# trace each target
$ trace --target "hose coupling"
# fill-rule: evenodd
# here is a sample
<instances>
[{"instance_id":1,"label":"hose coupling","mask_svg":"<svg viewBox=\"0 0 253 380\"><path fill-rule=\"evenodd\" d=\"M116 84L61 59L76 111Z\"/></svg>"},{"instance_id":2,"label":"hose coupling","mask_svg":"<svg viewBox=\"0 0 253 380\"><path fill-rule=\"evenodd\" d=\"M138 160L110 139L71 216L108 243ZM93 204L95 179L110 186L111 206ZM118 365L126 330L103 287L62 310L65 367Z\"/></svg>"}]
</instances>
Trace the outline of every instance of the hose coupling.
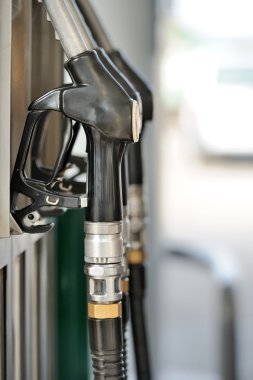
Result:
<instances>
[{"instance_id":1,"label":"hose coupling","mask_svg":"<svg viewBox=\"0 0 253 380\"><path fill-rule=\"evenodd\" d=\"M121 301L116 303L106 304L100 304L88 303L88 316L89 318L98 319L102 319L117 318L122 316L122 305Z\"/></svg>"},{"instance_id":2,"label":"hose coupling","mask_svg":"<svg viewBox=\"0 0 253 380\"><path fill-rule=\"evenodd\" d=\"M103 223L99 223L85 222L85 263L102 264L110 264L117 263L121 262L123 254L122 222Z\"/></svg>"},{"instance_id":3,"label":"hose coupling","mask_svg":"<svg viewBox=\"0 0 253 380\"><path fill-rule=\"evenodd\" d=\"M120 301L122 297L121 286L121 278L123 271L122 261L123 253L122 222L100 223L85 222L85 271L88 281L88 298L89 302L102 303L110 303Z\"/></svg>"},{"instance_id":4,"label":"hose coupling","mask_svg":"<svg viewBox=\"0 0 253 380\"><path fill-rule=\"evenodd\" d=\"M121 262L117 264L106 265L86 264L85 267L85 274L87 275L88 283L88 298L89 302L106 303L115 302L120 301L122 297L121 284L121 277L123 272L123 268Z\"/></svg>"}]
</instances>

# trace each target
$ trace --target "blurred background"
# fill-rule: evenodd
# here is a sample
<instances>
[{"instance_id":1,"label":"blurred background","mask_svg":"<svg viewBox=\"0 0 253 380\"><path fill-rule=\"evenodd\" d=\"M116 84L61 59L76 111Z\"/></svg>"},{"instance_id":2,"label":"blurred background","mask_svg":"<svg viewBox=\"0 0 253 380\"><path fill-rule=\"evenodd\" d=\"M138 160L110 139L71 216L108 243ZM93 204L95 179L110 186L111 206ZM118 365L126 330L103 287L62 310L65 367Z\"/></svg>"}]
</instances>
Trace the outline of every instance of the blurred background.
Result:
<instances>
[{"instance_id":1,"label":"blurred background","mask_svg":"<svg viewBox=\"0 0 253 380\"><path fill-rule=\"evenodd\" d=\"M145 193L147 220L148 287L146 297L149 341L154 380L253 380L253 304L252 300L253 278L253 47L252 0L91 0L115 46L121 50L153 88L155 104L155 120L148 125L144 133ZM85 286L82 271L82 241L73 236L78 247L67 246L61 238L74 222L70 212L66 220L60 218L56 232L49 236L47 253L56 250L56 258L43 261L44 243L37 243L29 237L29 246L17 242L17 238L7 238L9 229L7 190L1 182L0 252L0 299L3 306L0 310L0 333L7 326L10 338L14 326L16 341L7 342L3 336L0 346L0 380L4 379L4 354L8 357L7 366L11 369L11 351L15 351L17 368L22 368L22 328L33 328L38 341L42 341L43 349L37 342L36 367L28 360L25 365L32 368L28 378L18 372L7 380L73 378L89 378L87 351L87 331L82 324L86 301L83 297ZM7 43L14 56L12 70L17 66L23 73L32 72L31 83L36 83L39 49L43 47L27 25L39 28L36 16L41 20L37 2L13 0L11 11L10 1L2 0L0 4L0 26L5 32L12 29L12 43L3 32L0 38L0 49L6 51ZM26 90L22 105L15 89L21 89L22 84L14 74L8 79L12 85L12 129L18 133L12 134L12 164L15 157L27 106L33 98L59 83L49 81L50 63L43 62L39 70L49 82L41 81L39 90ZM29 286L18 271L25 265L27 275L30 269L29 259L14 266L15 259L4 258L6 252L20 257L31 249L36 253L39 261L35 263L35 277L43 266L44 273L39 281L35 301L34 315L39 315L41 310L47 311L34 322L19 320L17 314L30 315L30 306L21 312L23 291L27 301L30 296L26 291ZM136 380L132 344L130 340L129 379ZM5 54L0 65L0 77L6 82L6 69L11 57ZM43 21L38 34L44 33L44 44L48 44L53 35ZM31 60L21 51L22 46L32 46ZM7 295L15 294L19 301L13 308ZM73 261L72 249L80 249L80 256ZM1 118L6 126L10 121L10 112ZM6 132L0 127L0 139L7 141ZM16 318L4 320L5 309ZM0 174L8 178L4 166L0 164ZM8 113L7 106L0 102L0 109ZM76 231L82 231L82 226L76 225ZM15 268L6 272L8 265ZM26 64L20 66L21 57ZM7 14L11 22L7 25ZM20 33L26 27L26 33Z\"/></svg>"},{"instance_id":2,"label":"blurred background","mask_svg":"<svg viewBox=\"0 0 253 380\"><path fill-rule=\"evenodd\" d=\"M157 335L157 371L159 379L252 379L253 371L251 356L253 337L252 323L253 311L251 302L252 282L252 168L252 74L252 41L253 31L250 20L252 1L218 1L176 0L158 2L156 10L155 76L157 103L157 117L155 122L156 150L156 172L154 194L157 213L156 227L157 281L153 280L157 296L156 317Z\"/></svg>"},{"instance_id":3,"label":"blurred background","mask_svg":"<svg viewBox=\"0 0 253 380\"><path fill-rule=\"evenodd\" d=\"M160 274L158 289L159 299L158 314L158 358L161 379L251 379L253 374L252 361L249 354L252 349L252 305L250 301L252 285L252 160L252 113L250 104L252 96L252 29L250 19L252 5L250 1L237 2L219 1L175 0L170 3L163 1L158 9L157 30L158 83L159 93L157 145L159 154L157 188L160 192L158 207L159 264L157 269Z\"/></svg>"},{"instance_id":4,"label":"blurred background","mask_svg":"<svg viewBox=\"0 0 253 380\"><path fill-rule=\"evenodd\" d=\"M152 0L127 1L106 0L93 2L115 44L120 47L153 87L155 102L155 120L146 129L143 137L145 141L146 188L147 210L149 216L147 239L149 262L147 301L150 345L155 379L164 380L236 380L251 380L253 375L253 363L250 353L253 348L253 306L251 302L253 259L253 175L253 114L251 104L253 100L253 29L251 19L253 8L251 0L236 1L220 0Z\"/></svg>"}]
</instances>

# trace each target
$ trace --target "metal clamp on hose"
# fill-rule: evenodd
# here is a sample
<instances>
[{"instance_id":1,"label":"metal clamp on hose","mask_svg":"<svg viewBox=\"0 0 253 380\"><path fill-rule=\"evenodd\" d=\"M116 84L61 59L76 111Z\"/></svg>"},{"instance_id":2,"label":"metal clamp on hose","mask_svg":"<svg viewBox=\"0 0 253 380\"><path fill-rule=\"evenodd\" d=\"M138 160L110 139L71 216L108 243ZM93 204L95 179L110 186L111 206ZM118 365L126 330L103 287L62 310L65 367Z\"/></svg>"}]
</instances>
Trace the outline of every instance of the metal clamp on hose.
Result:
<instances>
[{"instance_id":1,"label":"metal clamp on hose","mask_svg":"<svg viewBox=\"0 0 253 380\"><path fill-rule=\"evenodd\" d=\"M122 223L123 222L105 223L97 223L85 222L85 263L104 264L108 264L117 263L121 262L123 253Z\"/></svg>"},{"instance_id":2,"label":"metal clamp on hose","mask_svg":"<svg viewBox=\"0 0 253 380\"><path fill-rule=\"evenodd\" d=\"M101 303L107 303L120 301L122 297L121 286L121 276L123 272L122 260L123 252L122 225L121 223L95 223L85 222L85 270L88 280L88 286L89 292L88 297L90 301Z\"/></svg>"}]
</instances>

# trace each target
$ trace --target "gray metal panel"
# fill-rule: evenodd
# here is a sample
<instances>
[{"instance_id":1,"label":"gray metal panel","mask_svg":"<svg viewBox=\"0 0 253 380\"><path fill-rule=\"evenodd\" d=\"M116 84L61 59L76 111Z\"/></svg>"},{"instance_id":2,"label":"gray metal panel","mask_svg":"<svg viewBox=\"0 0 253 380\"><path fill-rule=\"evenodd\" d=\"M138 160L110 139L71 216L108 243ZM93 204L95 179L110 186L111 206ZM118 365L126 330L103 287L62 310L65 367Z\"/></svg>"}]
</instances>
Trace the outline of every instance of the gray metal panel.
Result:
<instances>
[{"instance_id":1,"label":"gray metal panel","mask_svg":"<svg viewBox=\"0 0 253 380\"><path fill-rule=\"evenodd\" d=\"M33 380L40 380L39 373L39 364L40 366L39 355L40 350L39 343L40 345L39 336L39 323L40 319L39 298L39 278L40 268L39 264L40 246L40 240L33 245L33 251L31 257L31 307L31 334L32 356L32 361L31 365L32 377Z\"/></svg>"},{"instance_id":2,"label":"gray metal panel","mask_svg":"<svg viewBox=\"0 0 253 380\"><path fill-rule=\"evenodd\" d=\"M9 236L9 195L10 169L8 164L10 160L10 88L11 58L11 1L7 0L0 0L0 50L1 54L0 65L0 81L1 85L0 92L0 176L1 180L0 193L0 237L5 237Z\"/></svg>"},{"instance_id":3,"label":"gray metal panel","mask_svg":"<svg viewBox=\"0 0 253 380\"><path fill-rule=\"evenodd\" d=\"M11 278L10 274L11 270L11 242L9 238L4 239L0 239L0 380L6 380L5 374L8 373L8 362L11 355L12 349L12 340L11 317ZM11 373L7 380L11 380L13 378L11 369Z\"/></svg>"},{"instance_id":4,"label":"gray metal panel","mask_svg":"<svg viewBox=\"0 0 253 380\"><path fill-rule=\"evenodd\" d=\"M26 302L25 295L25 256L22 252L20 255L13 257L13 265L12 263L13 271L13 308L14 334L14 358L13 362L14 366L14 380L25 380L26 370L24 361L25 355L25 316L25 306Z\"/></svg>"},{"instance_id":5,"label":"gray metal panel","mask_svg":"<svg viewBox=\"0 0 253 380\"><path fill-rule=\"evenodd\" d=\"M32 36L31 32L32 18L31 10L32 6L31 1L21 0L19 11L12 19L12 38L11 81L11 160L10 164L11 170L13 169L20 141L22 134L27 111L27 108L31 101L31 79L32 57L31 50ZM14 4L17 1L13 1Z\"/></svg>"},{"instance_id":6,"label":"gray metal panel","mask_svg":"<svg viewBox=\"0 0 253 380\"><path fill-rule=\"evenodd\" d=\"M6 256L7 261L6 262L6 308L5 312L6 320L6 375L6 380L13 380L14 376L13 355L13 325L12 302L12 268L11 261L12 263L11 246L11 239L7 238L9 239L5 239L5 243L3 239L0 239L0 252L1 250L1 243L3 243Z\"/></svg>"},{"instance_id":7,"label":"gray metal panel","mask_svg":"<svg viewBox=\"0 0 253 380\"><path fill-rule=\"evenodd\" d=\"M48 372L48 358L47 353L48 341L48 337L47 330L48 332L47 309L47 296L48 292L47 279L47 248L45 242L41 241L40 265L40 273L39 286L40 294L39 292L40 306L40 348L41 346L40 355L40 375L42 380L46 380Z\"/></svg>"},{"instance_id":8,"label":"gray metal panel","mask_svg":"<svg viewBox=\"0 0 253 380\"><path fill-rule=\"evenodd\" d=\"M39 236L33 236L26 234L19 236L13 236L12 239L13 276L12 280L13 290L13 312L14 330L14 355L15 371L14 380L36 380L36 374L38 374L38 341L37 326L39 317L36 311L38 301L36 297L38 284L37 277L37 270L34 274L34 264L36 251L35 244Z\"/></svg>"},{"instance_id":9,"label":"gray metal panel","mask_svg":"<svg viewBox=\"0 0 253 380\"><path fill-rule=\"evenodd\" d=\"M41 373L40 380L55 380L56 376L56 364L55 366L56 361L55 334L55 321L54 317L56 312L55 309L55 297L52 295L55 295L55 257L54 253L55 247L55 234L54 230L47 234L47 239L41 240L41 255L43 261L43 251L46 252L46 256L44 253L44 261L46 259L46 263L41 262L42 268L44 268L44 277L42 272L40 287L41 291L41 301L46 300L45 308L46 312L43 317L47 320L45 335L47 334L46 350L47 356L47 373L44 374L44 378ZM46 296L42 297L43 288L42 287L44 282L44 292L46 292ZM44 307L42 303L40 307ZM43 330L41 333L43 334Z\"/></svg>"},{"instance_id":10,"label":"gray metal panel","mask_svg":"<svg viewBox=\"0 0 253 380\"><path fill-rule=\"evenodd\" d=\"M25 365L25 380L33 380L32 373L32 365L34 358L34 353L32 343L33 338L32 321L32 289L37 285L32 282L32 264L34 249L34 245L30 239L30 243L26 250L25 254L25 319L24 323L25 331L25 359L24 357Z\"/></svg>"},{"instance_id":11,"label":"gray metal panel","mask_svg":"<svg viewBox=\"0 0 253 380\"><path fill-rule=\"evenodd\" d=\"M13 273L12 283L13 289L13 313L12 317L14 322L14 352L16 356L15 363L15 371L23 365L25 380L47 380L54 379L54 349L53 326L54 301L52 296L53 292L53 249L54 245L53 240L53 233L47 235L48 239L43 238L41 235L32 235L24 234L20 236L12 236ZM24 291L22 291L22 270L24 270ZM21 355L20 348L20 341L24 351L24 356ZM15 380L24 380L16 373ZM23 298L24 311L20 302Z\"/></svg>"},{"instance_id":12,"label":"gray metal panel","mask_svg":"<svg viewBox=\"0 0 253 380\"><path fill-rule=\"evenodd\" d=\"M1 239L0 237L0 269L7 265L8 262L11 256L10 247L10 239L6 238L7 239Z\"/></svg>"},{"instance_id":13,"label":"gray metal panel","mask_svg":"<svg viewBox=\"0 0 253 380\"><path fill-rule=\"evenodd\" d=\"M5 320L6 322L5 315L6 306L5 301L5 272L6 268L2 268L1 270L0 268L0 380L4 380L6 367L6 348L5 341L6 343L5 332Z\"/></svg>"},{"instance_id":14,"label":"gray metal panel","mask_svg":"<svg viewBox=\"0 0 253 380\"><path fill-rule=\"evenodd\" d=\"M26 234L9 237L9 194L10 168L14 163L25 119L27 107L31 100L54 87L60 85L62 76L62 52L60 46L54 39L52 27L46 20L42 6L37 2L29 0L0 0L0 79L1 83L0 94L0 246L0 380L55 380L54 368L53 315L54 299L53 282L54 268L53 245L52 241L54 233L47 235L30 235ZM53 132L47 154L55 148L59 140L59 132ZM11 125L11 153L10 150L10 123ZM2 339L5 334L6 342ZM50 239L51 245L47 245Z\"/></svg>"}]
</instances>

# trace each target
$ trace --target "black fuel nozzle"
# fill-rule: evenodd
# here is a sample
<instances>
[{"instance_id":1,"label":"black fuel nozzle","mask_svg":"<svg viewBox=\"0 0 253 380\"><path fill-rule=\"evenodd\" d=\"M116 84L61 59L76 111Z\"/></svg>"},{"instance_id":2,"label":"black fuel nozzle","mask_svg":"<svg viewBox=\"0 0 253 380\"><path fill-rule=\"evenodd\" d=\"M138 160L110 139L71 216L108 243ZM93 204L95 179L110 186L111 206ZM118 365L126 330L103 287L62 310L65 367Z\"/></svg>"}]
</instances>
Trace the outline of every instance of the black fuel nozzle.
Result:
<instances>
[{"instance_id":1,"label":"black fuel nozzle","mask_svg":"<svg viewBox=\"0 0 253 380\"><path fill-rule=\"evenodd\" d=\"M111 59L115 65L130 82L135 89L140 95L142 103L142 131L144 131L146 122L152 120L153 116L153 99L152 92L150 88L145 81L133 66L129 64L127 60L121 52L117 50L113 49L108 52ZM143 181L143 167L142 162L141 141L137 142L139 143L129 146L127 153L128 157L129 179L129 185L135 184L142 185Z\"/></svg>"},{"instance_id":2,"label":"black fuel nozzle","mask_svg":"<svg viewBox=\"0 0 253 380\"><path fill-rule=\"evenodd\" d=\"M109 222L121 220L121 180L119 170L126 143L138 141L139 137L141 121L140 116L140 107L136 95L129 85L113 68L103 55L94 50L69 60L66 64L67 69L80 92L73 100L74 110L68 110L70 118L73 111L79 113L78 118L85 126L87 141L88 165L88 181L89 185L88 204L86 212L86 220L93 222ZM88 93L87 101L82 101L83 94Z\"/></svg>"},{"instance_id":3,"label":"black fuel nozzle","mask_svg":"<svg viewBox=\"0 0 253 380\"><path fill-rule=\"evenodd\" d=\"M86 51L85 53L73 58L66 63L66 67L73 80L73 85L68 85L51 91L35 101L30 105L20 146L13 173L11 184L11 213L23 231L33 233L48 231L53 226L49 225L37 225L33 223L36 219L38 210L46 206L62 208L70 208L85 207L87 203L87 196L83 194L75 194L67 195L54 187L58 180L56 176L62 168L65 159L64 155L68 149L74 136L73 132L67 143L67 148L61 150L54 169L50 177L40 180L27 177L25 173L25 165L32 138L36 127L44 122L50 110L59 111L68 118L82 124L85 129L87 140L87 147L89 159L89 197L88 220L96 220L100 218L99 214L103 213L100 206L107 203L104 219L112 218L118 220L120 207L118 208L120 194L117 187L120 183L120 179L113 181L115 186L109 187L110 177L114 176L120 163L126 142L133 142L139 138L140 120L138 102L130 97L114 78L101 61L96 51ZM31 198L32 203L28 206L18 210L16 202L19 193ZM105 185L104 192L97 188L105 171L109 173Z\"/></svg>"},{"instance_id":4,"label":"black fuel nozzle","mask_svg":"<svg viewBox=\"0 0 253 380\"><path fill-rule=\"evenodd\" d=\"M36 179L46 181L53 177L59 178L61 180L55 182L53 189L64 192L73 194L84 193L85 191L84 182L80 183L77 179L81 174L84 179L87 175L87 156L86 160L82 157L74 155L72 151L81 127L81 122L75 122L70 134L69 125L72 121L65 117L63 128L63 135L62 148L58 158L57 173L55 170L44 165L41 158L42 154L43 143L45 139L44 133L43 123L36 128L35 129L31 152L31 176ZM142 109L142 105L139 93L135 91L132 85L121 73L108 57L103 49L97 49L96 50L99 59L114 78L124 89L132 99L136 100L138 102L140 113ZM66 209L62 209L58 207L44 207L38 211L43 217L60 215L64 213ZM126 191L127 189L124 183L122 185L123 199L123 206L125 206ZM74 173L69 177L68 172L73 173L73 168L75 169ZM124 177L122 174L122 181L124 182Z\"/></svg>"},{"instance_id":5,"label":"black fuel nozzle","mask_svg":"<svg viewBox=\"0 0 253 380\"><path fill-rule=\"evenodd\" d=\"M120 74L101 51L95 51L88 56L87 54L69 61L67 64L67 68L76 83L81 83L87 75L82 69L88 64L90 81L100 88L102 96L94 96L95 106L96 127L90 127L91 122L85 125L87 140L88 164L88 204L85 217L85 271L87 275L88 289L88 307L90 342L93 365L94 380L112 378L125 379L124 357L121 302L122 298L121 284L123 251L122 226L122 198L121 165L126 145L139 139L141 121L140 114L140 105L138 101L138 96L127 81Z\"/></svg>"},{"instance_id":6,"label":"black fuel nozzle","mask_svg":"<svg viewBox=\"0 0 253 380\"><path fill-rule=\"evenodd\" d=\"M103 49L108 55L117 68L131 84L134 88L140 95L142 101L143 107L143 123L146 121L151 120L153 116L153 101L152 92L149 86L146 82L133 66L129 64L127 60L121 53L121 52L114 48L104 28L92 6L90 1L84 0L75 0L78 6L86 23L89 28L94 39L98 47Z\"/></svg>"},{"instance_id":7,"label":"black fuel nozzle","mask_svg":"<svg viewBox=\"0 0 253 380\"><path fill-rule=\"evenodd\" d=\"M135 91L139 93L142 104L142 129L144 129L145 123L153 119L153 97L152 92L149 86L139 73L137 71L118 50L114 48L104 28L90 2L86 0L75 0L78 6L86 23L88 26L98 47L104 49L114 64L121 73L131 84ZM127 152L129 164L129 185L142 185L143 181L142 152L141 154L141 143L140 141L136 144L130 145Z\"/></svg>"},{"instance_id":8,"label":"black fuel nozzle","mask_svg":"<svg viewBox=\"0 0 253 380\"><path fill-rule=\"evenodd\" d=\"M53 226L53 224L43 224L44 222L40 217L40 211L46 208L53 210L57 209L85 207L87 204L87 196L84 192L80 194L68 194L60 189L61 179L56 176L60 170L61 164L62 148L59 154L55 165L53 171L45 170L39 178L26 174L26 163L32 140L35 132L37 128L43 128L44 123L50 109L53 109L52 104L42 97L32 103L29 108L21 141L12 176L10 189L11 191L11 203L10 207L12 215L22 231L30 233L41 233L49 231ZM18 196L21 194L29 198L31 202L28 206L20 208L18 204ZM51 91L50 96L59 97L64 88ZM55 110L60 111L59 107L55 104ZM43 104L40 103L43 98Z\"/></svg>"},{"instance_id":9,"label":"black fuel nozzle","mask_svg":"<svg viewBox=\"0 0 253 380\"><path fill-rule=\"evenodd\" d=\"M142 184L143 186L143 166L142 161L141 140L135 144L130 144L126 152L128 163L128 179L123 164L122 167L123 204L128 213L126 211L125 226L127 232L127 226L130 218L130 246L127 250L130 266L130 288L131 316L133 328L137 370L139 379L151 379L150 363L146 336L144 302L144 283L142 293L138 296L138 289L134 289L138 285L138 281L145 273L145 269L143 262L145 256L143 250L144 210ZM139 74L127 61L122 54L113 47L110 40L107 35L90 2L85 0L76 0L83 17L90 29L94 39L99 47L103 48L117 68L139 94L142 102L142 130L147 122L153 118L153 100L152 93L149 87ZM126 231L125 236L129 235Z\"/></svg>"}]
</instances>

